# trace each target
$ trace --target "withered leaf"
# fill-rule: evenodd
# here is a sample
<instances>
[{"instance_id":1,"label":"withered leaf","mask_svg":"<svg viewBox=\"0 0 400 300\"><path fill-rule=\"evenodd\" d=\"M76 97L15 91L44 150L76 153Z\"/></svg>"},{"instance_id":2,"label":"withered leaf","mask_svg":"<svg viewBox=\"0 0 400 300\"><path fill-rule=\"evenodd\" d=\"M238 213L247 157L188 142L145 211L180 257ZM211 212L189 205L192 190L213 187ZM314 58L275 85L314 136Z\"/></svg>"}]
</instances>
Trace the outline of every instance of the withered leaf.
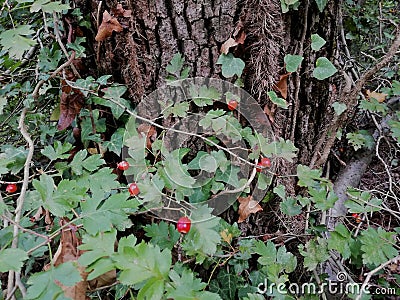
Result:
<instances>
[{"instance_id":1,"label":"withered leaf","mask_svg":"<svg viewBox=\"0 0 400 300\"><path fill-rule=\"evenodd\" d=\"M139 136L144 137L146 137L146 147L149 149L151 149L152 144L155 140L157 136L157 133L155 127L151 125L143 123L139 125L137 130L139 134Z\"/></svg>"},{"instance_id":2,"label":"withered leaf","mask_svg":"<svg viewBox=\"0 0 400 300\"><path fill-rule=\"evenodd\" d=\"M62 130L68 127L79 113L84 103L84 98L83 94L79 93L69 94L63 92L61 96L60 107L60 117L58 121L58 127L57 125L58 130Z\"/></svg>"},{"instance_id":3,"label":"withered leaf","mask_svg":"<svg viewBox=\"0 0 400 300\"><path fill-rule=\"evenodd\" d=\"M246 34L244 30L244 26L242 22L240 20L235 29L231 35L231 37L225 41L221 47L221 53L225 54L225 55L229 53L229 49L238 45L239 44L243 44L245 40L246 36Z\"/></svg>"},{"instance_id":4,"label":"withered leaf","mask_svg":"<svg viewBox=\"0 0 400 300\"><path fill-rule=\"evenodd\" d=\"M238 200L240 204L239 207L238 212L239 214L238 223L245 221L250 214L258 212L263 210L261 206L259 205L257 201L253 200L251 196L247 196L249 197L239 197Z\"/></svg>"},{"instance_id":5,"label":"withered leaf","mask_svg":"<svg viewBox=\"0 0 400 300\"><path fill-rule=\"evenodd\" d=\"M107 11L104 11L103 16L102 22L98 29L98 32L95 38L95 40L99 42L104 40L112 35L113 31L120 32L124 29L123 28L116 18L111 16Z\"/></svg>"},{"instance_id":6,"label":"withered leaf","mask_svg":"<svg viewBox=\"0 0 400 300\"><path fill-rule=\"evenodd\" d=\"M287 79L288 77L291 73L289 71L289 73L281 75L278 83L273 86L274 90L280 93L283 99L287 99L288 87L287 83Z\"/></svg>"},{"instance_id":7,"label":"withered leaf","mask_svg":"<svg viewBox=\"0 0 400 300\"><path fill-rule=\"evenodd\" d=\"M130 17L132 15L132 11L130 10L126 10L123 8L121 3L118 3L116 8L112 10L112 11L115 16Z\"/></svg>"},{"instance_id":8,"label":"withered leaf","mask_svg":"<svg viewBox=\"0 0 400 300\"><path fill-rule=\"evenodd\" d=\"M264 112L268 117L271 123L274 123L274 113L273 111L269 109L268 105L265 105L263 110Z\"/></svg>"},{"instance_id":9,"label":"withered leaf","mask_svg":"<svg viewBox=\"0 0 400 300\"><path fill-rule=\"evenodd\" d=\"M386 98L388 95L388 94L376 92L374 91L367 90L366 92L368 99L374 98L375 99L380 103L384 102Z\"/></svg>"}]
</instances>

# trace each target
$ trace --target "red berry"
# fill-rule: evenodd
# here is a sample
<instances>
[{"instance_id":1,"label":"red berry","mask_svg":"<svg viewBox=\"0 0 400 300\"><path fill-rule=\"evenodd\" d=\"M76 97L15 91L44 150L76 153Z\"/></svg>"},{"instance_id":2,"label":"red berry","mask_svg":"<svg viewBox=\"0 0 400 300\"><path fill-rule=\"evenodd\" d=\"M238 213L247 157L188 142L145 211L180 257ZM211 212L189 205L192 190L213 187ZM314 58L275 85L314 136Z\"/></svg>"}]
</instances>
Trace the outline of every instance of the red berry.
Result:
<instances>
[{"instance_id":1,"label":"red berry","mask_svg":"<svg viewBox=\"0 0 400 300\"><path fill-rule=\"evenodd\" d=\"M354 218L358 218L359 216L359 214L357 213L353 213L352 216Z\"/></svg>"},{"instance_id":2,"label":"red berry","mask_svg":"<svg viewBox=\"0 0 400 300\"><path fill-rule=\"evenodd\" d=\"M263 168L270 168L271 166L271 162L269 158L263 157L265 158L261 158L260 162L258 162L257 166L263 167L261 168L256 168L257 173L258 172L261 172Z\"/></svg>"},{"instance_id":3,"label":"red berry","mask_svg":"<svg viewBox=\"0 0 400 300\"><path fill-rule=\"evenodd\" d=\"M189 232L191 227L191 220L187 217L182 217L178 220L177 227L177 231L185 234Z\"/></svg>"},{"instance_id":4,"label":"red berry","mask_svg":"<svg viewBox=\"0 0 400 300\"><path fill-rule=\"evenodd\" d=\"M9 193L15 193L17 190L17 186L14 184L8 184L6 188L6 191Z\"/></svg>"},{"instance_id":5,"label":"red berry","mask_svg":"<svg viewBox=\"0 0 400 300\"><path fill-rule=\"evenodd\" d=\"M140 191L136 183L132 183L127 187L129 187L129 191L130 195L135 196L139 194L140 192Z\"/></svg>"},{"instance_id":6,"label":"red berry","mask_svg":"<svg viewBox=\"0 0 400 300\"><path fill-rule=\"evenodd\" d=\"M235 100L230 100L228 103L228 109L232 111L236 109L238 105L238 102Z\"/></svg>"},{"instance_id":7,"label":"red berry","mask_svg":"<svg viewBox=\"0 0 400 300\"><path fill-rule=\"evenodd\" d=\"M129 163L126 161L122 161L118 163L117 166L118 169L121 170L125 171L126 170L130 167Z\"/></svg>"}]
</instances>

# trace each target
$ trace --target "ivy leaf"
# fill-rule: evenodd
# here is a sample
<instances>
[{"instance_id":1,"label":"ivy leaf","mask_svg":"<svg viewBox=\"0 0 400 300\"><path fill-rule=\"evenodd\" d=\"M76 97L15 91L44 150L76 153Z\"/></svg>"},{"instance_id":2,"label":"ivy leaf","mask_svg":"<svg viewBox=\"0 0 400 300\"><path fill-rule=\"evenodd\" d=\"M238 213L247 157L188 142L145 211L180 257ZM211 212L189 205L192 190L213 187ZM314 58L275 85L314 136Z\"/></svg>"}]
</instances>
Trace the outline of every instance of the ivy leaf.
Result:
<instances>
[{"instance_id":1,"label":"ivy leaf","mask_svg":"<svg viewBox=\"0 0 400 300\"><path fill-rule=\"evenodd\" d=\"M333 103L332 106L336 114L336 115L340 116L347 108L347 105L345 103L341 103L336 101L336 102Z\"/></svg>"},{"instance_id":2,"label":"ivy leaf","mask_svg":"<svg viewBox=\"0 0 400 300\"><path fill-rule=\"evenodd\" d=\"M87 279L91 280L115 268L113 261L109 257L113 255L116 238L117 229L112 229L111 231L98 233L98 234L93 236L88 234L83 235L82 244L77 248L86 251L79 257L78 262L84 266L88 266L87 271L91 272Z\"/></svg>"},{"instance_id":3,"label":"ivy leaf","mask_svg":"<svg viewBox=\"0 0 400 300\"><path fill-rule=\"evenodd\" d=\"M179 239L180 235L176 230L174 226L163 221L157 224L155 223L149 224L144 227L144 229L146 232L146 236L151 238L151 242L155 245L158 245L162 249L166 248L171 250Z\"/></svg>"},{"instance_id":4,"label":"ivy leaf","mask_svg":"<svg viewBox=\"0 0 400 300\"><path fill-rule=\"evenodd\" d=\"M241 76L245 65L244 61L242 59L234 57L232 53L228 53L227 55L223 54L220 55L218 60L216 64L221 64L222 71L222 75L226 78L228 78L232 77L236 74L239 78Z\"/></svg>"},{"instance_id":5,"label":"ivy leaf","mask_svg":"<svg viewBox=\"0 0 400 300\"><path fill-rule=\"evenodd\" d=\"M336 67L326 58L325 57L321 57L317 59L316 63L316 67L313 71L313 77L317 78L319 80L323 80L330 77L336 73L337 71Z\"/></svg>"},{"instance_id":6,"label":"ivy leaf","mask_svg":"<svg viewBox=\"0 0 400 300\"><path fill-rule=\"evenodd\" d=\"M276 93L273 91L271 91L267 93L267 94L270 100L279 107L285 109L289 108L288 107L287 101L282 98L278 97Z\"/></svg>"},{"instance_id":7,"label":"ivy leaf","mask_svg":"<svg viewBox=\"0 0 400 300\"><path fill-rule=\"evenodd\" d=\"M379 227L377 229L370 227L368 229L364 230L359 238L361 242L361 249L364 253L362 255L363 261L365 264L369 264L373 266L378 266L387 261L393 258L398 255L398 252L394 246L392 246L396 244L394 232L388 232Z\"/></svg>"},{"instance_id":8,"label":"ivy leaf","mask_svg":"<svg viewBox=\"0 0 400 300\"><path fill-rule=\"evenodd\" d=\"M45 272L35 273L28 279L28 283L30 286L27 291L26 297L23 299L45 299L64 300L71 299L65 297L62 289L56 282L60 283L64 286L73 286L82 280L81 276L76 263L71 262L67 262L55 267L53 267L49 270Z\"/></svg>"},{"instance_id":9,"label":"ivy leaf","mask_svg":"<svg viewBox=\"0 0 400 300\"><path fill-rule=\"evenodd\" d=\"M182 249L186 251L187 255L191 255L196 256L196 263L202 263L207 255L213 255L217 249L217 245L220 241L221 237L216 228L218 226L220 218L214 216L209 213L213 210L205 206L201 206L193 211L191 217L192 223L192 227L188 234L186 235L182 244Z\"/></svg>"},{"instance_id":10,"label":"ivy leaf","mask_svg":"<svg viewBox=\"0 0 400 300\"><path fill-rule=\"evenodd\" d=\"M284 60L286 67L287 72L296 72L298 68L302 62L304 58L302 56L296 55L287 54L286 56L285 54Z\"/></svg>"},{"instance_id":11,"label":"ivy leaf","mask_svg":"<svg viewBox=\"0 0 400 300\"><path fill-rule=\"evenodd\" d=\"M117 131L114 132L109 141L104 142L104 147L106 147L109 151L113 152L118 155L120 155L123 145L124 132L125 132L124 128L118 128Z\"/></svg>"},{"instance_id":12,"label":"ivy leaf","mask_svg":"<svg viewBox=\"0 0 400 300\"><path fill-rule=\"evenodd\" d=\"M321 49L326 43L326 41L321 37L317 34L312 34L311 37L311 46L312 50L317 51Z\"/></svg>"},{"instance_id":13,"label":"ivy leaf","mask_svg":"<svg viewBox=\"0 0 400 300\"><path fill-rule=\"evenodd\" d=\"M18 248L14 249L7 248L0 251L0 272L7 272L11 270L17 271L18 272L22 268L23 264L24 261L28 259L28 257L27 253L23 250Z\"/></svg>"},{"instance_id":14,"label":"ivy leaf","mask_svg":"<svg viewBox=\"0 0 400 300\"><path fill-rule=\"evenodd\" d=\"M18 60L21 60L25 51L29 50L29 49L37 43L33 40L24 36L33 35L34 31L31 29L31 25L20 25L16 27L16 28L4 31L0 35L0 44L4 50L8 50L9 56Z\"/></svg>"},{"instance_id":15,"label":"ivy leaf","mask_svg":"<svg viewBox=\"0 0 400 300\"><path fill-rule=\"evenodd\" d=\"M323 12L328 1L329 0L315 0L316 3L320 12Z\"/></svg>"}]
</instances>

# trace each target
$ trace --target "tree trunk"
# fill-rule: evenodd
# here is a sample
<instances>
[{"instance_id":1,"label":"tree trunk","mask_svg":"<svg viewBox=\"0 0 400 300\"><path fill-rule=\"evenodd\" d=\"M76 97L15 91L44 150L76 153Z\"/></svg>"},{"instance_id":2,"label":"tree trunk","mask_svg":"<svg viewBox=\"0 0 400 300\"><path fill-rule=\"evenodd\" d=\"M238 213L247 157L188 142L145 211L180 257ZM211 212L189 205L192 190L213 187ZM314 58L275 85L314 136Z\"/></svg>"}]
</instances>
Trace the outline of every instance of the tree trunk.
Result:
<instances>
[{"instance_id":1,"label":"tree trunk","mask_svg":"<svg viewBox=\"0 0 400 300\"><path fill-rule=\"evenodd\" d=\"M95 46L97 71L101 74L112 74L115 81L127 84L130 99L136 103L144 96L163 84L166 76L165 67L177 51L183 54L187 65L191 67L190 77L200 76L222 78L220 67L216 64L222 43L228 39L239 22L244 25L246 36L244 47L236 50L235 55L241 57L246 63L244 74L245 89L251 92L261 106L266 105L275 112L273 125L276 136L292 140L299 149L297 162L308 165L320 157L318 153L330 134L325 130L333 115L329 105L340 95L340 84L334 84L329 80L319 81L312 77L312 70L317 58L323 56L333 61L338 46L336 42L339 26L339 11L342 1L330 1L322 13L318 9L315 1L303 0L298 10L292 10L285 14L281 12L280 0L258 0L238 1L232 0L182 1L178 0L148 1L138 0L123 3L123 8L132 10L132 16L127 23L123 23L124 31L116 34L102 42L94 42ZM265 95L285 72L283 58L285 54L294 54L305 56L299 72L291 74L288 81L288 96L289 110L276 109ZM97 25L101 23L101 17L104 10L110 11L117 6L117 1L107 0L99 8L98 2L80 3L79 5L91 11L93 16L98 16L91 21ZM328 42L319 52L311 50L311 34L318 34ZM294 165L282 162L279 170L280 174L292 174ZM289 192L294 193L295 183L288 178L285 183Z\"/></svg>"}]
</instances>

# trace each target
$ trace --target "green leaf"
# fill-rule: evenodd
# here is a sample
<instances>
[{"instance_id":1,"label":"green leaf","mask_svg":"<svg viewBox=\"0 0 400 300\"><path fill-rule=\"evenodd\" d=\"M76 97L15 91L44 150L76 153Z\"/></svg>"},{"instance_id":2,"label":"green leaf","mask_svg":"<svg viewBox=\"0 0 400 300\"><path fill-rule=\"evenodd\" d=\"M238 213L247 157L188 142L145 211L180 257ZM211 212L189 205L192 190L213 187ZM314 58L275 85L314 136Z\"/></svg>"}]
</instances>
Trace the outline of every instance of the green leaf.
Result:
<instances>
[{"instance_id":1,"label":"green leaf","mask_svg":"<svg viewBox=\"0 0 400 300\"><path fill-rule=\"evenodd\" d=\"M172 261L171 251L168 248L161 251L159 247L143 242L135 246L127 246L122 249L119 248L117 253L113 256L113 260L115 261L117 268L121 270L118 280L122 283L128 285L138 284L152 279L156 279L162 282L163 281L167 280Z\"/></svg>"},{"instance_id":2,"label":"green leaf","mask_svg":"<svg viewBox=\"0 0 400 300\"><path fill-rule=\"evenodd\" d=\"M335 101L332 105L333 108L336 114L336 115L340 116L347 108L347 105L344 103L336 102Z\"/></svg>"},{"instance_id":3,"label":"green leaf","mask_svg":"<svg viewBox=\"0 0 400 300\"><path fill-rule=\"evenodd\" d=\"M366 130L359 130L359 131L351 133L347 133L346 137L350 143L356 151L362 148L363 147L365 147L371 150L375 147L375 141L371 134Z\"/></svg>"},{"instance_id":4,"label":"green leaf","mask_svg":"<svg viewBox=\"0 0 400 300\"><path fill-rule=\"evenodd\" d=\"M298 215L302 212L302 208L301 206L297 204L297 200L294 198L287 198L287 199L281 202L280 205L281 212L289 216L293 216Z\"/></svg>"},{"instance_id":5,"label":"green leaf","mask_svg":"<svg viewBox=\"0 0 400 300\"><path fill-rule=\"evenodd\" d=\"M312 50L317 51L319 51L326 43L326 41L321 37L317 34L312 34L311 37L311 46Z\"/></svg>"},{"instance_id":6,"label":"green leaf","mask_svg":"<svg viewBox=\"0 0 400 300\"><path fill-rule=\"evenodd\" d=\"M221 269L218 273L217 278L213 279L212 284L210 281L210 291L215 293L222 297L224 299L235 299L235 298L239 284L241 279L237 274L233 273L233 269L231 272L226 271L225 269Z\"/></svg>"},{"instance_id":7,"label":"green leaf","mask_svg":"<svg viewBox=\"0 0 400 300\"><path fill-rule=\"evenodd\" d=\"M317 185L319 181L325 181L327 180L321 177L322 173L322 171L318 169L311 169L307 166L303 165L298 165L297 168L297 176L299 180L297 184L302 187L313 187Z\"/></svg>"},{"instance_id":8,"label":"green leaf","mask_svg":"<svg viewBox=\"0 0 400 300\"><path fill-rule=\"evenodd\" d=\"M29 286L25 299L47 300L46 299L62 300L71 299L65 297L62 288L55 282L58 282L65 286L73 286L82 280L77 264L72 262L67 262L55 267L51 267L49 271L44 272L36 273L31 276L28 281Z\"/></svg>"},{"instance_id":9,"label":"green leaf","mask_svg":"<svg viewBox=\"0 0 400 300\"><path fill-rule=\"evenodd\" d=\"M172 281L172 284L169 284L166 288L167 293L166 296L168 299L181 300L197 299L206 300L221 300L221 297L217 294L206 291L203 291L207 284L200 281L202 280L195 278L193 272L185 268L184 268L181 274L174 270L170 270L169 276Z\"/></svg>"},{"instance_id":10,"label":"green leaf","mask_svg":"<svg viewBox=\"0 0 400 300\"><path fill-rule=\"evenodd\" d=\"M328 1L329 0L315 0L316 3L320 12L324 12L323 11L325 8Z\"/></svg>"},{"instance_id":11,"label":"green leaf","mask_svg":"<svg viewBox=\"0 0 400 300\"><path fill-rule=\"evenodd\" d=\"M214 87L208 87L204 85L203 85L199 88L195 85L191 85L189 89L189 93L194 102L197 106L201 107L214 104L213 103L215 99L216 100L220 99L221 95L219 91Z\"/></svg>"},{"instance_id":12,"label":"green leaf","mask_svg":"<svg viewBox=\"0 0 400 300\"><path fill-rule=\"evenodd\" d=\"M103 145L110 151L115 153L116 154L120 156L123 145L123 140L125 131L124 128L118 128L117 131L115 131L111 137L110 141L106 141Z\"/></svg>"},{"instance_id":13,"label":"green leaf","mask_svg":"<svg viewBox=\"0 0 400 300\"><path fill-rule=\"evenodd\" d=\"M372 196L369 192L365 191L362 192L349 188L347 192L349 199L345 201L345 205L349 210L350 213L357 213L372 212L381 210L382 200Z\"/></svg>"},{"instance_id":14,"label":"green leaf","mask_svg":"<svg viewBox=\"0 0 400 300\"><path fill-rule=\"evenodd\" d=\"M26 252L21 249L15 248L17 249L13 249L7 248L8 249L4 249L0 250L0 272L7 272L11 270L13 270L19 272L23 265L23 262L28 259L28 256Z\"/></svg>"},{"instance_id":15,"label":"green leaf","mask_svg":"<svg viewBox=\"0 0 400 300\"><path fill-rule=\"evenodd\" d=\"M371 227L367 228L369 229L364 230L359 238L361 242L361 249L363 252L362 256L364 264L372 265L373 267L378 266L397 256L399 251L393 246L396 244L395 237L395 232L388 232L381 228L376 229Z\"/></svg>"},{"instance_id":16,"label":"green leaf","mask_svg":"<svg viewBox=\"0 0 400 300\"><path fill-rule=\"evenodd\" d=\"M271 91L267 93L268 96L271 101L272 102L277 105L277 106L281 108L286 109L288 108L288 103L282 98L278 97L276 93L273 91Z\"/></svg>"},{"instance_id":17,"label":"green leaf","mask_svg":"<svg viewBox=\"0 0 400 300\"><path fill-rule=\"evenodd\" d=\"M236 74L239 78L241 76L245 65L244 61L242 59L234 57L232 53L228 53L227 55L223 54L220 55L218 60L216 64L221 64L222 71L222 75L226 78L228 78L232 77Z\"/></svg>"},{"instance_id":18,"label":"green leaf","mask_svg":"<svg viewBox=\"0 0 400 300\"><path fill-rule=\"evenodd\" d=\"M281 138L280 137L278 141L274 141L270 143L262 136L258 134L257 135L258 140L261 144L261 150L263 154L267 157L275 156L276 157L280 157L285 159L291 162L293 158L296 157L296 153L298 149L295 147L293 142L289 140L283 140L285 139Z\"/></svg>"},{"instance_id":19,"label":"green leaf","mask_svg":"<svg viewBox=\"0 0 400 300\"><path fill-rule=\"evenodd\" d=\"M171 250L179 239L180 235L173 225L162 221L157 224L155 223L149 224L144 227L144 229L146 232L146 236L151 238L151 243L158 246L162 249L166 248Z\"/></svg>"},{"instance_id":20,"label":"green leaf","mask_svg":"<svg viewBox=\"0 0 400 300\"><path fill-rule=\"evenodd\" d=\"M128 193L120 193L112 195L104 201L100 198L90 198L83 202L81 202L82 214L82 221L87 232L91 234L95 234L102 231L107 231L114 227L121 231L129 227L133 224L129 218L129 213L136 212L139 203L136 199L128 200L129 196Z\"/></svg>"},{"instance_id":21,"label":"green leaf","mask_svg":"<svg viewBox=\"0 0 400 300\"><path fill-rule=\"evenodd\" d=\"M186 251L187 255L196 256L197 263L202 263L206 255L214 255L217 249L217 244L220 243L221 238L219 233L216 227L218 226L220 218L212 215L211 212L214 209L211 209L206 206L200 206L200 207L192 211L192 215L190 217L192 221L192 226L190 231L186 235L182 244L182 249Z\"/></svg>"},{"instance_id":22,"label":"green leaf","mask_svg":"<svg viewBox=\"0 0 400 300\"><path fill-rule=\"evenodd\" d=\"M174 55L172 59L169 63L166 68L166 71L171 74L175 75L179 78L180 72L183 66L184 60L181 54L179 53L178 53Z\"/></svg>"},{"instance_id":23,"label":"green leaf","mask_svg":"<svg viewBox=\"0 0 400 300\"><path fill-rule=\"evenodd\" d=\"M380 113L384 115L386 115L389 108L388 107L386 103L381 103L376 99L372 97L367 100L362 99L360 102L360 106L363 110L367 110L367 111Z\"/></svg>"},{"instance_id":24,"label":"green leaf","mask_svg":"<svg viewBox=\"0 0 400 300\"><path fill-rule=\"evenodd\" d=\"M183 102L178 102L174 104L174 105L167 108L162 112L164 117L165 118L166 118L170 115L172 115L178 117L186 117L189 109L189 103L185 101L181 101Z\"/></svg>"},{"instance_id":25,"label":"green leaf","mask_svg":"<svg viewBox=\"0 0 400 300\"><path fill-rule=\"evenodd\" d=\"M66 4L62 4L60 1L40 0L36 0L32 5L30 9L31 12L39 12L37 11L41 10L44 12L52 13L53 11L58 12L63 12L61 11L70 9L70 6Z\"/></svg>"},{"instance_id":26,"label":"green leaf","mask_svg":"<svg viewBox=\"0 0 400 300\"><path fill-rule=\"evenodd\" d=\"M46 47L43 47L40 51L39 55L38 56L39 61L38 64L39 67L42 72L46 72L51 71L56 69L58 65L61 58L62 54L61 50L52 50Z\"/></svg>"},{"instance_id":27,"label":"green leaf","mask_svg":"<svg viewBox=\"0 0 400 300\"><path fill-rule=\"evenodd\" d=\"M325 57L321 57L317 59L316 63L316 67L313 71L313 77L317 78L319 80L323 80L330 77L336 73L337 71L336 67L326 58Z\"/></svg>"},{"instance_id":28,"label":"green leaf","mask_svg":"<svg viewBox=\"0 0 400 300\"><path fill-rule=\"evenodd\" d=\"M339 224L335 227L335 231L330 232L330 236L328 240L328 248L332 250L336 250L342 255L344 259L348 259L351 255L350 242L352 239L351 234L343 224Z\"/></svg>"},{"instance_id":29,"label":"green leaf","mask_svg":"<svg viewBox=\"0 0 400 300\"><path fill-rule=\"evenodd\" d=\"M296 72L299 67L301 64L304 58L302 56L296 55L287 54L284 58L284 61L286 65L286 68L287 72Z\"/></svg>"},{"instance_id":30,"label":"green leaf","mask_svg":"<svg viewBox=\"0 0 400 300\"><path fill-rule=\"evenodd\" d=\"M286 193L285 186L281 184L277 185L279 186L274 187L273 192L279 196L282 200L285 200L286 198Z\"/></svg>"},{"instance_id":31,"label":"green leaf","mask_svg":"<svg viewBox=\"0 0 400 300\"><path fill-rule=\"evenodd\" d=\"M79 264L84 266L88 266L87 271L91 272L87 279L90 280L95 278L115 268L114 264L110 258L114 252L114 248L116 240L116 229L112 229L111 231L98 233L98 234L93 236L88 234L85 234L82 239L82 244L78 248L81 250L86 250L78 259Z\"/></svg>"},{"instance_id":32,"label":"green leaf","mask_svg":"<svg viewBox=\"0 0 400 300\"><path fill-rule=\"evenodd\" d=\"M316 238L318 239L313 239L308 241L305 246L301 244L299 247L300 254L304 257L304 266L310 271L314 270L318 265L320 263L324 262L330 258L330 255L327 248L327 241L321 238ZM306 251L303 250L306 249Z\"/></svg>"},{"instance_id":33,"label":"green leaf","mask_svg":"<svg viewBox=\"0 0 400 300\"><path fill-rule=\"evenodd\" d=\"M3 31L0 35L0 44L3 48L3 50L8 50L9 56L16 59L21 60L25 51L29 50L29 49L37 43L33 40L24 36L32 35L35 32L31 29L31 25L20 25L13 29Z\"/></svg>"},{"instance_id":34,"label":"green leaf","mask_svg":"<svg viewBox=\"0 0 400 300\"><path fill-rule=\"evenodd\" d=\"M188 170L187 165L182 163L181 159L189 152L189 149L180 148L175 150L169 154L167 154L164 163L165 174L168 176L169 180L173 182L176 186L191 187L195 183L195 179L191 177L187 170Z\"/></svg>"},{"instance_id":35,"label":"green leaf","mask_svg":"<svg viewBox=\"0 0 400 300\"><path fill-rule=\"evenodd\" d=\"M400 143L400 122L395 120L389 120L388 123L392 132L392 134L393 138L397 139L397 142ZM397 112L397 117L399 121L400 119L400 112Z\"/></svg>"},{"instance_id":36,"label":"green leaf","mask_svg":"<svg viewBox=\"0 0 400 300\"><path fill-rule=\"evenodd\" d=\"M72 148L72 144L65 142L63 145L59 140L55 141L54 148L50 145L41 150L41 153L47 157L52 161L59 159L65 159L69 157L71 155L68 153Z\"/></svg>"}]
</instances>

